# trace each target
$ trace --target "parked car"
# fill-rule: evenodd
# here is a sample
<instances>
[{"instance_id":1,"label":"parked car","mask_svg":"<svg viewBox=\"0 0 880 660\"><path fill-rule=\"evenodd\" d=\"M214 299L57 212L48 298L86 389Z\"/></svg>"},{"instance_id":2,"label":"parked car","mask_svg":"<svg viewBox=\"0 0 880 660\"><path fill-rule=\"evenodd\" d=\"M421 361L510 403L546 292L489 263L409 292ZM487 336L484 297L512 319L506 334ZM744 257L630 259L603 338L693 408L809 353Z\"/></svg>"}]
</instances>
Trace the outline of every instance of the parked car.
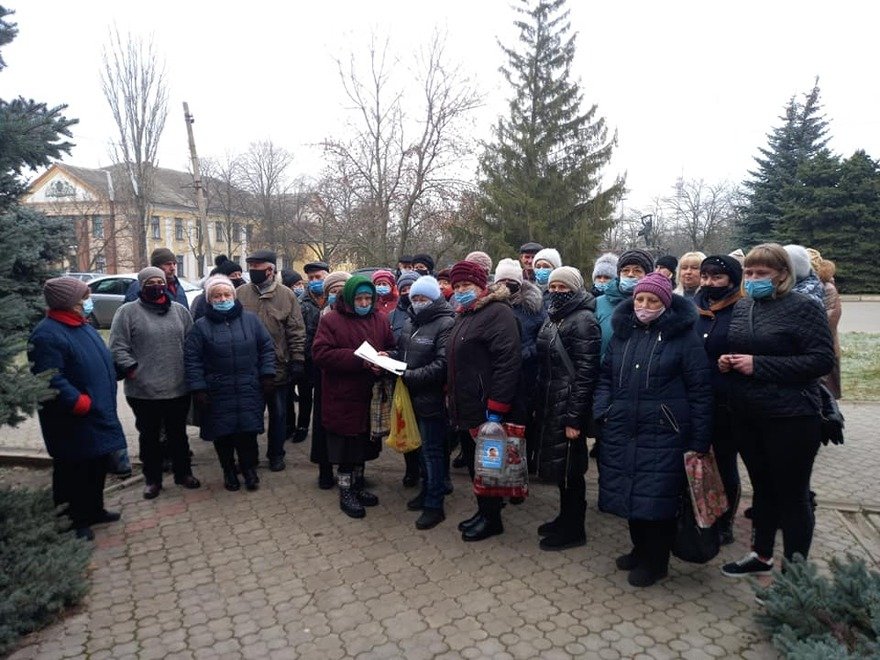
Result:
<instances>
[{"instance_id":1,"label":"parked car","mask_svg":"<svg viewBox=\"0 0 880 660\"><path fill-rule=\"evenodd\" d=\"M101 273L79 272L68 272L63 274L66 277L70 277L78 279L84 282L88 282L92 280L101 276Z\"/></svg>"},{"instance_id":2,"label":"parked car","mask_svg":"<svg viewBox=\"0 0 880 660\"><path fill-rule=\"evenodd\" d=\"M104 276L96 278L86 283L91 291L91 296L94 302L94 309L88 321L96 328L109 328L116 311L124 302L125 295L132 282L137 280L137 273L129 273ZM184 279L179 278L190 306L203 290Z\"/></svg>"}]
</instances>

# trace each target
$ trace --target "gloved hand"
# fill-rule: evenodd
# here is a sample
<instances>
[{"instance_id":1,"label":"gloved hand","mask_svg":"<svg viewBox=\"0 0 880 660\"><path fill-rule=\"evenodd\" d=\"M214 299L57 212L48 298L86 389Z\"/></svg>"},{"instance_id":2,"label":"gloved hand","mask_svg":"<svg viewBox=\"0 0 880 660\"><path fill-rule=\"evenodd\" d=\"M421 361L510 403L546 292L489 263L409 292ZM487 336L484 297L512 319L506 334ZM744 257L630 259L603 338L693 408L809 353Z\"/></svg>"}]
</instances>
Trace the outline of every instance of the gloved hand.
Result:
<instances>
[{"instance_id":1,"label":"gloved hand","mask_svg":"<svg viewBox=\"0 0 880 660\"><path fill-rule=\"evenodd\" d=\"M263 396L267 398L273 395L275 390L275 384L273 376L265 376L260 379L260 385Z\"/></svg>"},{"instance_id":2,"label":"gloved hand","mask_svg":"<svg viewBox=\"0 0 880 660\"><path fill-rule=\"evenodd\" d=\"M195 405L199 408L204 408L210 405L210 397L206 391L196 391L192 393L192 398Z\"/></svg>"},{"instance_id":3,"label":"gloved hand","mask_svg":"<svg viewBox=\"0 0 880 660\"><path fill-rule=\"evenodd\" d=\"M302 380L305 374L305 366L303 361L291 361L288 365L288 374L292 382L296 383Z\"/></svg>"}]
</instances>

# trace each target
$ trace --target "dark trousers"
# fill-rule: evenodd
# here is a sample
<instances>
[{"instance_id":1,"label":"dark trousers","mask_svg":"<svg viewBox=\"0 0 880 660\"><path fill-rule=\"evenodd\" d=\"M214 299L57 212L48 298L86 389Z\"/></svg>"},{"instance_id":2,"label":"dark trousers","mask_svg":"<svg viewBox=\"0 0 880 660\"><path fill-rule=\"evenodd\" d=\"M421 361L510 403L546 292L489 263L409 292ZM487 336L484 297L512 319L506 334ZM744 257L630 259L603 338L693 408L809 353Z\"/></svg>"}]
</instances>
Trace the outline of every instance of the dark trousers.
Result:
<instances>
[{"instance_id":1,"label":"dark trousers","mask_svg":"<svg viewBox=\"0 0 880 660\"><path fill-rule=\"evenodd\" d=\"M568 442L565 468L557 481L560 494L560 520L566 530L579 533L584 531L586 508L586 485L585 474L588 468L589 459L587 446L585 437L581 437L576 440Z\"/></svg>"},{"instance_id":2,"label":"dark trousers","mask_svg":"<svg viewBox=\"0 0 880 660\"><path fill-rule=\"evenodd\" d=\"M446 479L448 475L448 454L446 448L448 425L444 417L430 418L417 417L417 421L422 443L421 450L418 455L420 462L422 478L422 491L424 495L423 506L430 509L443 509Z\"/></svg>"},{"instance_id":3,"label":"dark trousers","mask_svg":"<svg viewBox=\"0 0 880 660\"><path fill-rule=\"evenodd\" d=\"M728 511L720 517L720 527L729 526L736 514L740 498L741 484L737 459L738 452L736 439L733 429L733 419L728 405L724 402L716 401L714 408L712 445L721 478L729 505Z\"/></svg>"},{"instance_id":4,"label":"dark trousers","mask_svg":"<svg viewBox=\"0 0 880 660\"><path fill-rule=\"evenodd\" d=\"M108 464L108 456L83 459L53 459L52 490L55 507L67 504L66 515L70 518L73 528L87 527L98 519L104 508L103 494Z\"/></svg>"},{"instance_id":5,"label":"dark trousers","mask_svg":"<svg viewBox=\"0 0 880 660\"><path fill-rule=\"evenodd\" d=\"M476 444L469 431L456 431L461 446L462 454L467 466L469 475L473 482L475 475L475 464L474 466ZM500 522L502 505L502 498L498 497L476 496L478 509L482 515L491 521L496 522Z\"/></svg>"},{"instance_id":6,"label":"dark trousers","mask_svg":"<svg viewBox=\"0 0 880 660\"><path fill-rule=\"evenodd\" d=\"M643 563L650 569L656 571L663 571L667 569L671 550L676 535L677 523L676 519L654 521L628 519L629 530L634 552L639 561Z\"/></svg>"},{"instance_id":7,"label":"dark trousers","mask_svg":"<svg viewBox=\"0 0 880 660\"><path fill-rule=\"evenodd\" d=\"M166 449L172 461L174 478L178 481L191 474L191 462L186 431L186 421L190 403L190 395L172 399L153 400L128 397L127 400L135 415L137 429L139 433L140 456L143 466L143 474L147 484L162 484L162 470L163 450L160 439L163 426L166 432Z\"/></svg>"},{"instance_id":8,"label":"dark trousers","mask_svg":"<svg viewBox=\"0 0 880 660\"><path fill-rule=\"evenodd\" d=\"M753 487L753 549L760 557L772 558L777 530L782 529L784 556L790 560L796 552L806 558L811 545L815 522L809 491L812 468L821 440L820 418L816 416L804 416L781 418L754 418L740 415L735 418L735 431L738 448L748 471Z\"/></svg>"},{"instance_id":9,"label":"dark trousers","mask_svg":"<svg viewBox=\"0 0 880 660\"><path fill-rule=\"evenodd\" d=\"M297 429L308 429L312 415L314 386L309 376L303 376L300 380L292 384L289 389L289 398L287 424L287 434L290 435Z\"/></svg>"},{"instance_id":10,"label":"dark trousers","mask_svg":"<svg viewBox=\"0 0 880 660\"><path fill-rule=\"evenodd\" d=\"M284 444L287 434L286 421L290 384L277 385L272 393L265 402L269 413L267 436L267 459L281 458L285 456Z\"/></svg>"},{"instance_id":11,"label":"dark trousers","mask_svg":"<svg viewBox=\"0 0 880 660\"><path fill-rule=\"evenodd\" d=\"M214 446L223 470L228 471L234 470L236 453L239 464L243 471L248 469L255 468L258 462L258 452L257 437L255 433L237 433L218 437L214 441Z\"/></svg>"}]
</instances>

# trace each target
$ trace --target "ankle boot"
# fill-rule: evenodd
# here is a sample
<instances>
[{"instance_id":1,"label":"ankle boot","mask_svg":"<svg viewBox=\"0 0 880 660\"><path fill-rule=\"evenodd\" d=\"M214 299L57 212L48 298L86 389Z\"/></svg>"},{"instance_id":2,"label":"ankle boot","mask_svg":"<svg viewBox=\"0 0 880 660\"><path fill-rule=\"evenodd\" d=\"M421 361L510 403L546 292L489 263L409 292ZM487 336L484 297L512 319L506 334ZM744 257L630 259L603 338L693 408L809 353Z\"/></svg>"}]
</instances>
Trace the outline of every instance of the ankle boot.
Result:
<instances>
[{"instance_id":1,"label":"ankle boot","mask_svg":"<svg viewBox=\"0 0 880 660\"><path fill-rule=\"evenodd\" d=\"M363 518L366 512L363 506L357 497L351 486L353 476L349 473L340 473L337 478L340 496L340 509L347 515L353 518Z\"/></svg>"},{"instance_id":2,"label":"ankle boot","mask_svg":"<svg viewBox=\"0 0 880 660\"><path fill-rule=\"evenodd\" d=\"M225 469L223 473L224 486L226 490L234 492L239 490L241 485L237 475L234 469Z\"/></svg>"},{"instance_id":3,"label":"ankle boot","mask_svg":"<svg viewBox=\"0 0 880 660\"><path fill-rule=\"evenodd\" d=\"M544 523L538 527L538 535L542 537L548 536L557 532L563 521L563 514L562 514L564 506L563 490L560 486L559 490L560 508L560 513L553 520Z\"/></svg>"},{"instance_id":4,"label":"ankle boot","mask_svg":"<svg viewBox=\"0 0 880 660\"><path fill-rule=\"evenodd\" d=\"M372 507L379 505L379 498L374 494L365 490L364 467L355 467L352 473L352 489L361 505L365 507Z\"/></svg>"},{"instance_id":5,"label":"ankle boot","mask_svg":"<svg viewBox=\"0 0 880 660\"><path fill-rule=\"evenodd\" d=\"M406 468L402 483L404 487L408 488L418 486L420 478L420 465L419 456L420 448L409 452L404 453L405 464Z\"/></svg>"},{"instance_id":6,"label":"ankle boot","mask_svg":"<svg viewBox=\"0 0 880 660\"><path fill-rule=\"evenodd\" d=\"M554 551L586 545L585 527L584 527L586 504L584 500L578 501L583 495L566 491L562 494L563 508L560 522L555 531L542 539L540 543L541 550Z\"/></svg>"},{"instance_id":7,"label":"ankle boot","mask_svg":"<svg viewBox=\"0 0 880 660\"><path fill-rule=\"evenodd\" d=\"M245 486L248 491L253 491L258 490L259 478L254 467L242 468L243 477L245 482Z\"/></svg>"},{"instance_id":8,"label":"ankle boot","mask_svg":"<svg viewBox=\"0 0 880 660\"><path fill-rule=\"evenodd\" d=\"M332 464L326 463L319 463L319 470L318 485L320 489L325 490L331 489L337 484L333 473L333 468Z\"/></svg>"}]
</instances>

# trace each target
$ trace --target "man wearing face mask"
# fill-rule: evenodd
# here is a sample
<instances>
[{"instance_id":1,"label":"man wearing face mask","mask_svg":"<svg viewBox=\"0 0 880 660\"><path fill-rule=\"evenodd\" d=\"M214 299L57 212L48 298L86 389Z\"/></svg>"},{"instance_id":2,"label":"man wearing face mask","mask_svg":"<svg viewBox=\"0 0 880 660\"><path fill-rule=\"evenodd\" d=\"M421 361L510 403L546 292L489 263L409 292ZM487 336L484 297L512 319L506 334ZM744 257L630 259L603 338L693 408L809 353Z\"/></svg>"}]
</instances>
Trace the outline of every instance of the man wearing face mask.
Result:
<instances>
[{"instance_id":1,"label":"man wearing face mask","mask_svg":"<svg viewBox=\"0 0 880 660\"><path fill-rule=\"evenodd\" d=\"M168 248L155 248L150 255L150 266L161 269L165 275L168 294L173 301L181 304L184 308L189 309L189 304L184 290L176 274L177 264L177 259L174 253ZM141 286L139 280L135 280L129 287L125 296L125 302L131 302L138 299Z\"/></svg>"},{"instance_id":2,"label":"man wearing face mask","mask_svg":"<svg viewBox=\"0 0 880 660\"><path fill-rule=\"evenodd\" d=\"M423 253L414 255L412 265L413 263L413 270L419 273L420 276L433 275L434 261L430 255Z\"/></svg>"},{"instance_id":3,"label":"man wearing face mask","mask_svg":"<svg viewBox=\"0 0 880 660\"><path fill-rule=\"evenodd\" d=\"M273 340L276 358L275 390L267 399L269 418L267 458L272 471L284 470L286 422L290 383L301 379L304 373L305 328L299 302L291 290L276 281L276 254L269 250L257 250L246 259L251 283L236 289L236 297L246 310L255 313L263 323Z\"/></svg>"},{"instance_id":4,"label":"man wearing face mask","mask_svg":"<svg viewBox=\"0 0 880 660\"><path fill-rule=\"evenodd\" d=\"M602 331L602 355L603 359L613 335L612 317L614 310L619 304L632 298L632 293L637 283L649 273L654 271L653 257L647 252L640 249L632 249L623 253L618 260L617 267L617 277L608 283L602 296L597 299L596 316Z\"/></svg>"}]
</instances>

